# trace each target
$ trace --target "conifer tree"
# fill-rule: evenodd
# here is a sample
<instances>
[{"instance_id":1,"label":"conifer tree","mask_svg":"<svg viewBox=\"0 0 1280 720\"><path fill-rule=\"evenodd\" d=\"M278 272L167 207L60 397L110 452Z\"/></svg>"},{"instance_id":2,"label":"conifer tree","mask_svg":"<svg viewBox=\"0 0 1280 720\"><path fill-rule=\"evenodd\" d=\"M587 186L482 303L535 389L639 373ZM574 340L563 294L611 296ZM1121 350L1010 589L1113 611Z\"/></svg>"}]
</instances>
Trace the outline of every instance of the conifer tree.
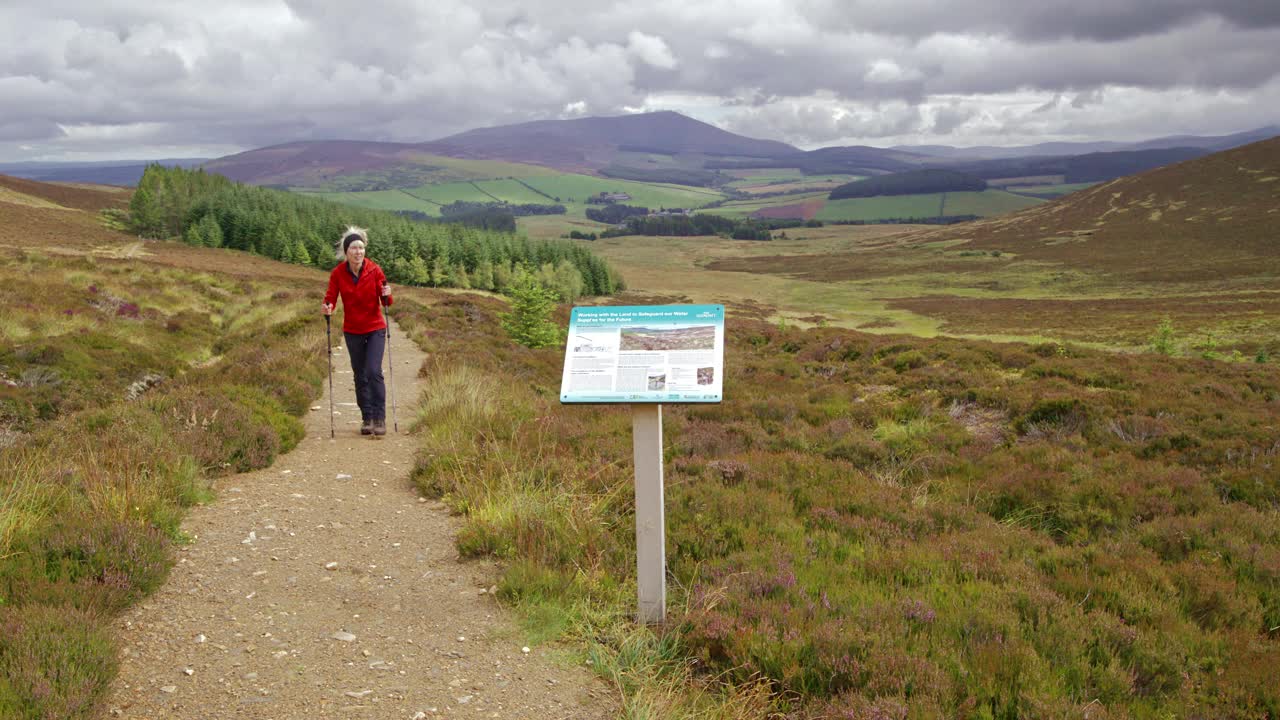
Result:
<instances>
[{"instance_id":1,"label":"conifer tree","mask_svg":"<svg viewBox=\"0 0 1280 720\"><path fill-rule=\"evenodd\" d=\"M510 290L512 312L500 314L501 325L515 342L530 348L548 347L559 343L562 338L561 330L550 317L555 307L556 293L542 285L533 274L521 268L516 271Z\"/></svg>"}]
</instances>

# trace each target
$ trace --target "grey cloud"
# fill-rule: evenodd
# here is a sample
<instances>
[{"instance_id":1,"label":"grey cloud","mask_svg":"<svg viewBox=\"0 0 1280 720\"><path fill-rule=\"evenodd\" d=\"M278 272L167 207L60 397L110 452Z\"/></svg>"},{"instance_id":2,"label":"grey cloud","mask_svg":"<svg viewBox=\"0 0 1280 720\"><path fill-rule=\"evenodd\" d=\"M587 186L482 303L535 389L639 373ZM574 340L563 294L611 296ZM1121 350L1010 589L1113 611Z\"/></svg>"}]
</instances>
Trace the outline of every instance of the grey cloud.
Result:
<instances>
[{"instance_id":1,"label":"grey cloud","mask_svg":"<svg viewBox=\"0 0 1280 720\"><path fill-rule=\"evenodd\" d=\"M816 0L809 3L828 25L919 38L938 32L1006 35L1016 39L1035 42L1067 38L1085 39L1110 42L1163 32L1208 18L1216 18L1237 28L1248 29L1280 27L1280 3L1269 0L1039 0L1032 2L1011 2L996 0Z\"/></svg>"},{"instance_id":2,"label":"grey cloud","mask_svg":"<svg viewBox=\"0 0 1280 720\"><path fill-rule=\"evenodd\" d=\"M793 102L786 104L776 104L760 108L745 108L730 116L725 124L731 130L748 136L775 138L802 145L833 142L852 137L877 138L903 135L918 132L925 125L920 107L900 104L861 108L848 108Z\"/></svg>"},{"instance_id":3,"label":"grey cloud","mask_svg":"<svg viewBox=\"0 0 1280 720\"><path fill-rule=\"evenodd\" d=\"M962 107L957 104L938 108L934 112L932 125L930 129L932 133L942 136L949 135L962 126L976 115L976 110Z\"/></svg>"},{"instance_id":4,"label":"grey cloud","mask_svg":"<svg viewBox=\"0 0 1280 720\"><path fill-rule=\"evenodd\" d=\"M731 128L756 136L806 143L895 136L1086 132L1073 110L1112 116L1117 97L1141 97L1153 105L1189 93L1203 106L1198 122L1247 116L1215 100L1228 89L1235 104L1268 97L1280 67L1280 3L1270 0L1088 0L1012 3L983 0L656 0L491 0L487 2L394 0L229 0L213 6L191 0L46 0L0 9L0 103L6 142L51 143L50 127L101 128L57 140L57 148L106 146L114 128L151 133L157 144L254 146L320 136L419 142L474 127L562 116L569 113L612 114L648 104L655 97L696 96ZM1008 95L1037 91L1038 114L1005 107ZM1133 87L1149 94L1112 92Z\"/></svg>"},{"instance_id":5,"label":"grey cloud","mask_svg":"<svg viewBox=\"0 0 1280 720\"><path fill-rule=\"evenodd\" d=\"M36 119L20 119L14 120L0 119L0 141L30 141L34 140L45 141L54 140L63 136L64 132L52 121Z\"/></svg>"}]
</instances>

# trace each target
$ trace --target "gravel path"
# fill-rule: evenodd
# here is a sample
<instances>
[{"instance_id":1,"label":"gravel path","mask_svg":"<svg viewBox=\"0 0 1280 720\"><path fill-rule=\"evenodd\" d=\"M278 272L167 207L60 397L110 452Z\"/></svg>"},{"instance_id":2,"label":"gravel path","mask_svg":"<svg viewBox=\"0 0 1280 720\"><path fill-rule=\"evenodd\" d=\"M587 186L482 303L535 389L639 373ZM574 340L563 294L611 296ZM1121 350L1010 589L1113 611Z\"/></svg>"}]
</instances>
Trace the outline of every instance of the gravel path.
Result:
<instances>
[{"instance_id":1,"label":"gravel path","mask_svg":"<svg viewBox=\"0 0 1280 720\"><path fill-rule=\"evenodd\" d=\"M394 326L391 340L401 432L376 440L358 435L359 420L345 348L333 354L337 439L330 440L327 395L306 420L307 436L296 449L265 470L225 478L217 483L218 501L192 510L183 527L196 541L177 550L177 562L165 587L120 618L121 670L107 702L112 716L131 718L471 718L608 718L616 715L613 693L583 667L569 665L555 649L541 646L524 653L522 635L486 588L494 581L491 566L458 560L453 541L456 524L441 504L419 499L407 479L416 442L405 433L419 389L416 374L424 355Z\"/></svg>"}]
</instances>

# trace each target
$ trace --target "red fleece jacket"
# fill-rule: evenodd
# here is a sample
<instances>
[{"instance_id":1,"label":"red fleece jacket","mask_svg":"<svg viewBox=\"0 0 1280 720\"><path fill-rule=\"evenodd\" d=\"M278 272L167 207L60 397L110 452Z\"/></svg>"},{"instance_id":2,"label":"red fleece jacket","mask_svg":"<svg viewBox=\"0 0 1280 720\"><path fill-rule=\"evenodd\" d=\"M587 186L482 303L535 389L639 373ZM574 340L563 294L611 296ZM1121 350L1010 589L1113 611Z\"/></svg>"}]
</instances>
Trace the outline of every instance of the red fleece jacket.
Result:
<instances>
[{"instance_id":1,"label":"red fleece jacket","mask_svg":"<svg viewBox=\"0 0 1280 720\"><path fill-rule=\"evenodd\" d=\"M338 296L342 297L344 312L343 332L355 334L365 334L386 328L386 323L378 306L382 286L388 284L381 267L366 257L358 278L354 277L345 260L332 270L324 300L325 304L334 305ZM392 296L387 296L381 300L387 306L392 305Z\"/></svg>"}]
</instances>

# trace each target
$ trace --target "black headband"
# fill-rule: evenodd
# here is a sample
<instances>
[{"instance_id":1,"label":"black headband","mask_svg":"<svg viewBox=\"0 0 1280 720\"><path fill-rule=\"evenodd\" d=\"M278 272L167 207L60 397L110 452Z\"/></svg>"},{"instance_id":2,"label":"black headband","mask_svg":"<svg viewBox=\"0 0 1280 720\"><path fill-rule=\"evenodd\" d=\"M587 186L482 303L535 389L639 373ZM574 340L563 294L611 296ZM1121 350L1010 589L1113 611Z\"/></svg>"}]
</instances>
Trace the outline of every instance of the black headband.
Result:
<instances>
[{"instance_id":1,"label":"black headband","mask_svg":"<svg viewBox=\"0 0 1280 720\"><path fill-rule=\"evenodd\" d=\"M348 250L350 244L355 241L365 242L364 238L358 234L352 233L343 238L343 249L344 255Z\"/></svg>"}]
</instances>

